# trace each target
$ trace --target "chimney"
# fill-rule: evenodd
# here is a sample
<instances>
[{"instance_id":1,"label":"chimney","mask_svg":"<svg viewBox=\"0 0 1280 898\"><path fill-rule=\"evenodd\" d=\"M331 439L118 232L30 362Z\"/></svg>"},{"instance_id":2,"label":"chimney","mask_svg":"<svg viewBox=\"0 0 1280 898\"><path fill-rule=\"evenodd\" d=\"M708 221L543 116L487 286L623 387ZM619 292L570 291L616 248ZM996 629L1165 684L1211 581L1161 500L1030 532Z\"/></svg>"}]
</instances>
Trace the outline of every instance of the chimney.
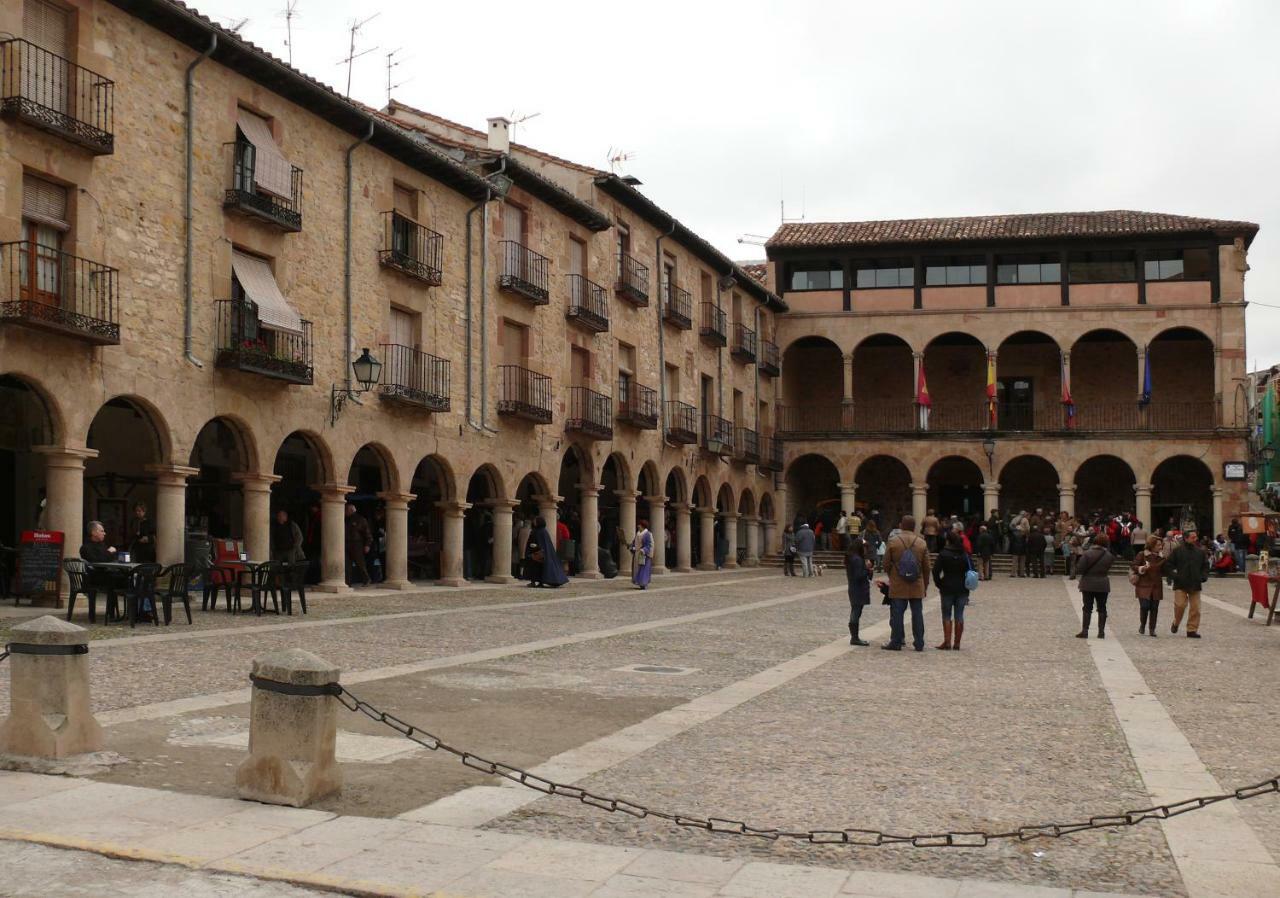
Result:
<instances>
[{"instance_id":1,"label":"chimney","mask_svg":"<svg viewBox=\"0 0 1280 898\"><path fill-rule=\"evenodd\" d=\"M488 118L488 137L487 144L489 149L504 154L509 152L510 140L510 120L504 117Z\"/></svg>"}]
</instances>

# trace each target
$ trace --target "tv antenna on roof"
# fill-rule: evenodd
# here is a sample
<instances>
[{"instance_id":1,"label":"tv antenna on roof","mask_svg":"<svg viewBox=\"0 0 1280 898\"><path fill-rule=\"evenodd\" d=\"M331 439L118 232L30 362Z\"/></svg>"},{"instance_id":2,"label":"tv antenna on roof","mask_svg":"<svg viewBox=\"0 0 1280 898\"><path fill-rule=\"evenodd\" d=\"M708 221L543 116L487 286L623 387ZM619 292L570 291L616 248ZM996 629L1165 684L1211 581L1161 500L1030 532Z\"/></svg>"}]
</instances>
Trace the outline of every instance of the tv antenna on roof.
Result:
<instances>
[{"instance_id":1,"label":"tv antenna on roof","mask_svg":"<svg viewBox=\"0 0 1280 898\"><path fill-rule=\"evenodd\" d=\"M541 115L540 112L522 115L513 109L509 116L511 123L511 139L514 140L517 127L525 122Z\"/></svg>"},{"instance_id":2,"label":"tv antenna on roof","mask_svg":"<svg viewBox=\"0 0 1280 898\"><path fill-rule=\"evenodd\" d=\"M387 103L390 104L393 90L407 83L412 78L407 78L403 81L393 83L393 76L392 72L393 68L401 65L404 60L394 60L393 57L400 52L402 48L398 48L386 54L387 78Z\"/></svg>"},{"instance_id":3,"label":"tv antenna on roof","mask_svg":"<svg viewBox=\"0 0 1280 898\"><path fill-rule=\"evenodd\" d=\"M737 238L737 243L742 244L760 246L764 246L768 238L764 236L750 233L744 233Z\"/></svg>"},{"instance_id":4,"label":"tv antenna on roof","mask_svg":"<svg viewBox=\"0 0 1280 898\"><path fill-rule=\"evenodd\" d=\"M617 170L624 163L636 157L635 153L622 150L621 148L615 148L611 146L607 152L607 159L611 173L617 174Z\"/></svg>"},{"instance_id":5,"label":"tv antenna on roof","mask_svg":"<svg viewBox=\"0 0 1280 898\"><path fill-rule=\"evenodd\" d=\"M337 64L347 64L347 82L346 95L349 99L350 93L353 64L354 60L379 48L375 46L356 53L355 47L356 35L362 27L380 15L380 13L376 13L362 20L352 20L349 30L350 34L349 55Z\"/></svg>"},{"instance_id":6,"label":"tv antenna on roof","mask_svg":"<svg viewBox=\"0 0 1280 898\"><path fill-rule=\"evenodd\" d=\"M285 10L283 14L286 21L286 46L288 49L288 62L291 67L293 63L292 58L293 43L292 38L292 19L297 15L296 10L299 0L286 0Z\"/></svg>"},{"instance_id":7,"label":"tv antenna on roof","mask_svg":"<svg viewBox=\"0 0 1280 898\"><path fill-rule=\"evenodd\" d=\"M228 20L226 27L227 30L237 34L251 20L247 17L236 20Z\"/></svg>"}]
</instances>

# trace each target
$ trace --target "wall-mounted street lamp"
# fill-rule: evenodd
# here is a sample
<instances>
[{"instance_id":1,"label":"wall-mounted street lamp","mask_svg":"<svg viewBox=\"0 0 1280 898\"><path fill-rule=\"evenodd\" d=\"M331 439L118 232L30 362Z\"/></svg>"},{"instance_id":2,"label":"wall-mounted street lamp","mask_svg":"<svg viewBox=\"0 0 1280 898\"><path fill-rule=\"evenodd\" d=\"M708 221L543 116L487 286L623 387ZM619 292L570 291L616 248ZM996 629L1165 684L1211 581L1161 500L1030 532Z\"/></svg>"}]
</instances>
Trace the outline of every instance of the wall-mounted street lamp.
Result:
<instances>
[{"instance_id":1,"label":"wall-mounted street lamp","mask_svg":"<svg viewBox=\"0 0 1280 898\"><path fill-rule=\"evenodd\" d=\"M331 426L334 426L348 399L358 402L355 397L360 394L368 392L379 382L383 364L370 354L367 346L352 364L355 383L359 384L359 389L353 389L350 382L345 386L332 385L331 394Z\"/></svg>"},{"instance_id":2,"label":"wall-mounted street lamp","mask_svg":"<svg viewBox=\"0 0 1280 898\"><path fill-rule=\"evenodd\" d=\"M996 448L996 442L993 438L989 437L982 442L982 447L988 459L989 467L989 474L993 474L993 461Z\"/></svg>"}]
</instances>

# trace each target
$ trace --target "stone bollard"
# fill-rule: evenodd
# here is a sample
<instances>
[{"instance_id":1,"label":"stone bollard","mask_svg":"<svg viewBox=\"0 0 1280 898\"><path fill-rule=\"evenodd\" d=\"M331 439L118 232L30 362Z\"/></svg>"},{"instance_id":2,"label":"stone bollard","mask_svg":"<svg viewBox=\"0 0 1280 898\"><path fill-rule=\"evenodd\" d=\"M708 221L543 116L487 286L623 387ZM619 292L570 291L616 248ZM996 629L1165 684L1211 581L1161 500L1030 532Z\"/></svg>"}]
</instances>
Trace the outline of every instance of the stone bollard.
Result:
<instances>
[{"instance_id":1,"label":"stone bollard","mask_svg":"<svg viewBox=\"0 0 1280 898\"><path fill-rule=\"evenodd\" d=\"M268 653L254 660L252 670L254 685L251 707L249 754L236 771L237 792L241 798L268 803L302 807L341 790L341 772L335 758L338 701L322 687L338 682L339 670L323 659L298 648Z\"/></svg>"},{"instance_id":2,"label":"stone bollard","mask_svg":"<svg viewBox=\"0 0 1280 898\"><path fill-rule=\"evenodd\" d=\"M0 725L0 753L34 759L60 759L102 751L103 734L90 709L88 646L84 628L47 615L15 626L11 629L10 656L10 715Z\"/></svg>"}]
</instances>

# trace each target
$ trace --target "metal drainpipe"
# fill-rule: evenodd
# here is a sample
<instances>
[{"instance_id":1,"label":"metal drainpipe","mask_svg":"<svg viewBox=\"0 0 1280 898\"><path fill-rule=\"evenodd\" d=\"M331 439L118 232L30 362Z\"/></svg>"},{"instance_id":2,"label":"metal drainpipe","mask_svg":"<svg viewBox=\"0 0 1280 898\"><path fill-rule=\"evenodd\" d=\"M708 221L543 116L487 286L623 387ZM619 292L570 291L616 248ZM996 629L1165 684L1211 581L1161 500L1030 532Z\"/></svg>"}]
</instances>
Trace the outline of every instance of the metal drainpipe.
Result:
<instances>
[{"instance_id":1,"label":"metal drainpipe","mask_svg":"<svg viewBox=\"0 0 1280 898\"><path fill-rule=\"evenodd\" d=\"M368 130L365 136L351 145L346 151L345 168L345 178L346 194L344 228L345 256L344 283L345 327L344 358L344 379L346 392L349 398L355 400L352 390L352 363L351 356L353 336L353 315L352 282L353 255L352 242L353 172L352 156L355 150L372 138L375 128L375 122L371 119L368 123Z\"/></svg>"},{"instance_id":2,"label":"metal drainpipe","mask_svg":"<svg viewBox=\"0 0 1280 898\"><path fill-rule=\"evenodd\" d=\"M754 311L754 326L757 344L756 349L757 356L754 367L754 379L755 407L753 416L756 426L758 450L762 451L766 448L762 445L763 437L763 430L759 416L760 376L760 356L763 351L763 337L761 323L762 304L757 304ZM767 476L757 464L756 469L757 476L762 477Z\"/></svg>"},{"instance_id":3,"label":"metal drainpipe","mask_svg":"<svg viewBox=\"0 0 1280 898\"><path fill-rule=\"evenodd\" d=\"M680 448L668 439L667 428L664 329L662 304L664 300L662 293L663 269L661 247L663 240L672 235L676 228L676 222L673 217L668 231L664 234L659 234L655 241L655 272L659 287L659 299L657 303L659 367L660 421L662 432L662 442L669 447Z\"/></svg>"},{"instance_id":4,"label":"metal drainpipe","mask_svg":"<svg viewBox=\"0 0 1280 898\"><path fill-rule=\"evenodd\" d=\"M473 417L472 387L473 371L472 322L472 307L473 229L472 220L475 213L483 208L487 210L487 204L489 200L489 193L487 190L485 198L466 211L465 221L466 234L465 239L466 264L464 321L466 366L464 382L466 395L465 406L465 416L468 425L475 429L480 429ZM487 222L487 213L484 220Z\"/></svg>"},{"instance_id":5,"label":"metal drainpipe","mask_svg":"<svg viewBox=\"0 0 1280 898\"><path fill-rule=\"evenodd\" d=\"M480 372L481 394L481 409L480 422L481 428L492 433L498 433L496 429L489 428L487 422L487 363L488 355L487 332L487 299L488 291L487 268L487 254L489 229L488 220L488 201L492 199L492 191L490 191L483 210L482 219L483 230L481 244L481 279L480 292L481 314L480 324L481 346L481 367ZM504 175L508 158L505 153L501 158L498 170L488 177L491 178Z\"/></svg>"},{"instance_id":6,"label":"metal drainpipe","mask_svg":"<svg viewBox=\"0 0 1280 898\"><path fill-rule=\"evenodd\" d=\"M717 415L723 419L724 380L723 371L723 361L724 347L717 347ZM726 279L732 279L732 268L727 276L716 278L715 284L716 290L716 306L717 310L723 311L722 299L723 291L722 285ZM726 331L729 331L729 323L726 315ZM726 332L726 341L731 335Z\"/></svg>"},{"instance_id":7,"label":"metal drainpipe","mask_svg":"<svg viewBox=\"0 0 1280 898\"><path fill-rule=\"evenodd\" d=\"M204 366L193 354L193 212L194 74L195 68L212 54L217 46L217 33L211 35L209 47L187 67L185 75L185 122L186 126L184 227L185 233L184 266L184 353L186 360L198 367Z\"/></svg>"}]
</instances>

